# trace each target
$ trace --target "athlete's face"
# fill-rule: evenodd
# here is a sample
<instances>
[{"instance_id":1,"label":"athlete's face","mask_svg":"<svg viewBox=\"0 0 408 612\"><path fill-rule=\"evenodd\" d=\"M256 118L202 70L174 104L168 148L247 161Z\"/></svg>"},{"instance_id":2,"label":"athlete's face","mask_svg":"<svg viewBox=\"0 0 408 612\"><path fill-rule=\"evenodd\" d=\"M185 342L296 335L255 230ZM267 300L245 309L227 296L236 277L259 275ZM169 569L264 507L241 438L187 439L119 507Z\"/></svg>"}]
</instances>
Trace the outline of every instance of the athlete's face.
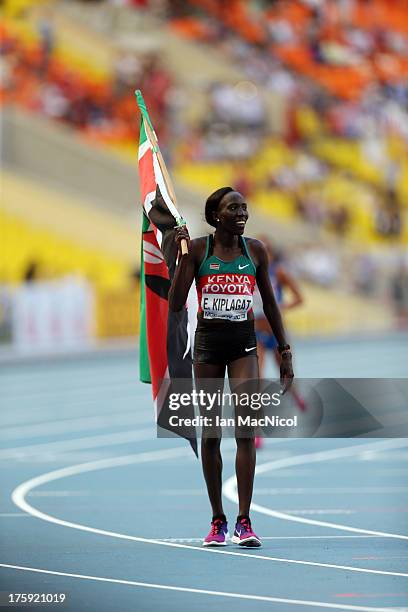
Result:
<instances>
[{"instance_id":1,"label":"athlete's face","mask_svg":"<svg viewBox=\"0 0 408 612\"><path fill-rule=\"evenodd\" d=\"M226 230L234 234L242 235L245 229L245 225L248 219L248 214L247 205L242 195L237 192L228 192L223 198L220 203L216 216L218 219L218 223Z\"/></svg>"}]
</instances>

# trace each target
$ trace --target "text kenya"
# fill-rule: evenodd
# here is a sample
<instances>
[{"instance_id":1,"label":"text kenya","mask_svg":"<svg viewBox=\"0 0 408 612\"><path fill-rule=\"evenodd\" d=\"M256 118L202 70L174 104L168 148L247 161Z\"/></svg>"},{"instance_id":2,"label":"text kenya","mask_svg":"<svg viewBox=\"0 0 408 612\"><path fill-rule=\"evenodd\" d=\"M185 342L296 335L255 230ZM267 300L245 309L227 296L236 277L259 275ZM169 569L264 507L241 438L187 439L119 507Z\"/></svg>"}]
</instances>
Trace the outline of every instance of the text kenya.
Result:
<instances>
[{"instance_id":1,"label":"text kenya","mask_svg":"<svg viewBox=\"0 0 408 612\"><path fill-rule=\"evenodd\" d=\"M206 278L208 283L228 283L251 284L250 278L248 275L232 274L220 274L218 275L210 275Z\"/></svg>"}]
</instances>

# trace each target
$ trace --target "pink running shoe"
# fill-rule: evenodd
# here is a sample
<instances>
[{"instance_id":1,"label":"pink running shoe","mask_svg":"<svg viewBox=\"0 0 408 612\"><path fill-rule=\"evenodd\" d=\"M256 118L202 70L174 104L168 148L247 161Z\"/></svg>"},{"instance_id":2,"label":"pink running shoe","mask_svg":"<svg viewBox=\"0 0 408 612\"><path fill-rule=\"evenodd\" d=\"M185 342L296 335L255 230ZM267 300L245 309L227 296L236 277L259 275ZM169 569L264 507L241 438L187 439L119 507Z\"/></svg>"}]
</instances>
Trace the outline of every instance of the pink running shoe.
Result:
<instances>
[{"instance_id":1,"label":"pink running shoe","mask_svg":"<svg viewBox=\"0 0 408 612\"><path fill-rule=\"evenodd\" d=\"M263 439L264 438L256 436L258 437L255 437L255 448L258 450L262 448L263 446Z\"/></svg>"},{"instance_id":2,"label":"pink running shoe","mask_svg":"<svg viewBox=\"0 0 408 612\"><path fill-rule=\"evenodd\" d=\"M247 517L243 517L240 521L236 523L234 534L231 539L232 542L241 546L246 547L260 547L262 544L260 538L253 532L250 519Z\"/></svg>"},{"instance_id":3,"label":"pink running shoe","mask_svg":"<svg viewBox=\"0 0 408 612\"><path fill-rule=\"evenodd\" d=\"M203 542L203 546L224 546L227 544L228 532L228 527L227 522L222 520L220 517L211 522L211 529L208 535Z\"/></svg>"}]
</instances>

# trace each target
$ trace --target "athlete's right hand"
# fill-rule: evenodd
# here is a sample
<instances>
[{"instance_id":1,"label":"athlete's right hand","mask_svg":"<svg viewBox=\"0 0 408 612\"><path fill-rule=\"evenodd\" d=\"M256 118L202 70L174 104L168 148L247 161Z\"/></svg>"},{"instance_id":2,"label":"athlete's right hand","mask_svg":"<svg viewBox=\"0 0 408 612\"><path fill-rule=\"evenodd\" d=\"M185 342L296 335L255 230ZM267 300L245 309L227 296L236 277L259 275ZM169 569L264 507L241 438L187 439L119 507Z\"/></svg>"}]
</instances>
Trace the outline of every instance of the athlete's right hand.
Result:
<instances>
[{"instance_id":1,"label":"athlete's right hand","mask_svg":"<svg viewBox=\"0 0 408 612\"><path fill-rule=\"evenodd\" d=\"M188 253L186 253L187 256L190 251L190 244L191 240L189 234L188 229L186 225L181 225L183 226L177 226L175 229L175 241L177 244L180 258L182 256L181 247L181 242L182 240L186 240L187 244Z\"/></svg>"},{"instance_id":2,"label":"athlete's right hand","mask_svg":"<svg viewBox=\"0 0 408 612\"><path fill-rule=\"evenodd\" d=\"M294 376L292 362L292 356L291 352L287 350L282 353L280 368L280 380L281 384L282 394L283 395L287 392L292 384Z\"/></svg>"}]
</instances>

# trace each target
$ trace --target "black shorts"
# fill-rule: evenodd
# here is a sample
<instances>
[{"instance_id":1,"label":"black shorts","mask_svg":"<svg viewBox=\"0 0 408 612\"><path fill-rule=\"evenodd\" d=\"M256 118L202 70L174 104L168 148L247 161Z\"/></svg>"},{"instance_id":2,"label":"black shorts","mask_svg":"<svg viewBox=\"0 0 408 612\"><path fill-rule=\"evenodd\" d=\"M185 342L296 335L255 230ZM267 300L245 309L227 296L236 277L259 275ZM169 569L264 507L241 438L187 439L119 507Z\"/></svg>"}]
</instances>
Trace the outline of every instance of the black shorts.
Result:
<instances>
[{"instance_id":1,"label":"black shorts","mask_svg":"<svg viewBox=\"0 0 408 612\"><path fill-rule=\"evenodd\" d=\"M240 322L205 320L199 318L195 334L194 351L193 359L195 363L218 364L227 364L235 360L245 357L253 355L257 356L257 345L254 324L254 320L249 320Z\"/></svg>"}]
</instances>

